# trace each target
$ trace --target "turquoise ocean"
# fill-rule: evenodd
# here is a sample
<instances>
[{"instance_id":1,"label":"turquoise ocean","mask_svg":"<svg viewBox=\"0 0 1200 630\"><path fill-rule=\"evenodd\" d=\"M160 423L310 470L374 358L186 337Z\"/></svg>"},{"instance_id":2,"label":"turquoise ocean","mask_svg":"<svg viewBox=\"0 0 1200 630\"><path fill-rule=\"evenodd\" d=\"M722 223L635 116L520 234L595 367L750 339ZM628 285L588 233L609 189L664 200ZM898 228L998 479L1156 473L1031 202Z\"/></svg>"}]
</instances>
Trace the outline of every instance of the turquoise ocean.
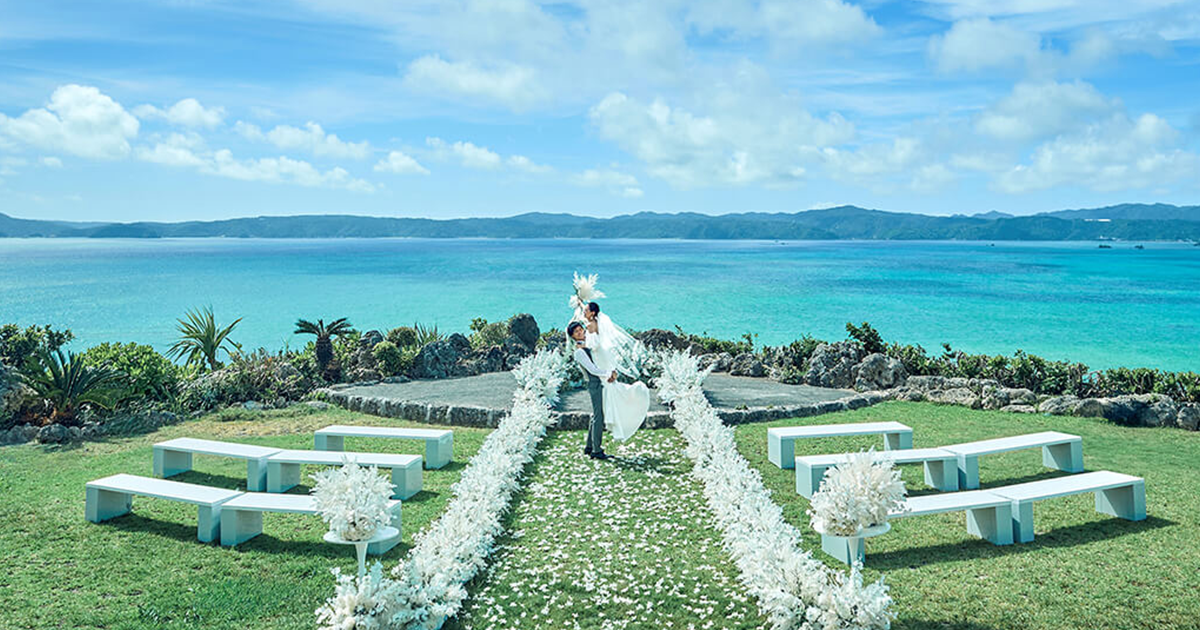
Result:
<instances>
[{"instance_id":1,"label":"turquoise ocean","mask_svg":"<svg viewBox=\"0 0 1200 630\"><path fill-rule=\"evenodd\" d=\"M759 344L784 344L806 333L829 340L845 338L845 323L868 321L888 339L921 344L936 353L943 342L970 352L1011 353L1018 349L1052 358L1082 361L1093 367L1138 366L1200 371L1200 247L1150 242L1141 251L1124 242L1102 250L1095 243L834 241L803 242L737 241L406 239L166 239L162 240L0 239L0 321L70 327L78 338L70 347L76 351L103 341L138 341L165 351L175 337L174 322L189 308L211 304L221 322L244 317L233 337L246 348L300 347L308 338L291 335L296 318L349 318L358 329L385 329L418 321L465 333L472 318L502 319L519 312L533 313L543 330L567 322L572 272L599 273L605 311L628 329L673 328L731 338L753 331Z\"/></svg>"}]
</instances>

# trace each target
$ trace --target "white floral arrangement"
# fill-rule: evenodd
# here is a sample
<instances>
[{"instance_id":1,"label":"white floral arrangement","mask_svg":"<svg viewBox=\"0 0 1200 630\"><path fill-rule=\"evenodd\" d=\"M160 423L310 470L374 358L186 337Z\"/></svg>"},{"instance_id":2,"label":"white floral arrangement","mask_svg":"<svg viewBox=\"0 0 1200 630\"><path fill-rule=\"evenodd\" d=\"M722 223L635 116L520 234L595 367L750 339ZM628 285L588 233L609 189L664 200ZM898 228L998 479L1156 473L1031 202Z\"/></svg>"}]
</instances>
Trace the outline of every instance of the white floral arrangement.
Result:
<instances>
[{"instance_id":1,"label":"white floral arrangement","mask_svg":"<svg viewBox=\"0 0 1200 630\"><path fill-rule=\"evenodd\" d=\"M818 491L813 495L809 511L812 528L821 533L844 537L855 536L864 529L886 523L889 511L904 508L905 486L891 458L876 458L873 450L850 455L847 460L828 470Z\"/></svg>"},{"instance_id":2,"label":"white floral arrangement","mask_svg":"<svg viewBox=\"0 0 1200 630\"><path fill-rule=\"evenodd\" d=\"M571 308L577 311L583 310L589 302L606 297L604 293L595 288L598 281L598 274L594 274L582 276L576 272L573 276L573 284L575 292L569 299L569 304Z\"/></svg>"},{"instance_id":3,"label":"white floral arrangement","mask_svg":"<svg viewBox=\"0 0 1200 630\"><path fill-rule=\"evenodd\" d=\"M312 476L315 483L311 492L314 498L315 506L321 517L328 525L330 530L346 541L357 541L370 539L378 529L389 526L392 517L387 505L395 487L386 476L379 473L376 467L360 467L353 459L345 458L341 467L323 469Z\"/></svg>"},{"instance_id":4,"label":"white floral arrangement","mask_svg":"<svg viewBox=\"0 0 1200 630\"><path fill-rule=\"evenodd\" d=\"M523 360L511 372L522 390L533 393L542 399L548 407L558 403L559 393L564 384L568 369L572 362L569 354L564 351L548 351L540 352Z\"/></svg>"},{"instance_id":5,"label":"white floral arrangement","mask_svg":"<svg viewBox=\"0 0 1200 630\"><path fill-rule=\"evenodd\" d=\"M329 630L373 630L378 629L433 630L458 612L467 596L466 585L485 565L503 528L502 520L519 485L525 466L533 460L536 450L554 416L550 413L548 391L556 393L563 374L553 372L564 364L548 349L525 359L517 369L522 387L514 393L513 410L488 437L451 490L454 496L444 514L417 538L407 557L391 570L390 578L375 570L359 579L337 573L336 593L315 613L321 628Z\"/></svg>"},{"instance_id":6,"label":"white floral arrangement","mask_svg":"<svg viewBox=\"0 0 1200 630\"><path fill-rule=\"evenodd\" d=\"M887 630L894 615L890 609L892 600L882 579L864 587L859 565L852 566L849 574L830 569L799 547L800 532L784 520L781 508L773 502L759 475L737 451L733 431L722 423L700 387L707 372L700 369L696 358L683 351L662 356L662 375L655 381L662 401L673 405L671 414L676 427L688 442L685 453L694 463L692 474L702 481L707 502L722 536L724 545L739 569L742 582L776 630Z\"/></svg>"}]
</instances>

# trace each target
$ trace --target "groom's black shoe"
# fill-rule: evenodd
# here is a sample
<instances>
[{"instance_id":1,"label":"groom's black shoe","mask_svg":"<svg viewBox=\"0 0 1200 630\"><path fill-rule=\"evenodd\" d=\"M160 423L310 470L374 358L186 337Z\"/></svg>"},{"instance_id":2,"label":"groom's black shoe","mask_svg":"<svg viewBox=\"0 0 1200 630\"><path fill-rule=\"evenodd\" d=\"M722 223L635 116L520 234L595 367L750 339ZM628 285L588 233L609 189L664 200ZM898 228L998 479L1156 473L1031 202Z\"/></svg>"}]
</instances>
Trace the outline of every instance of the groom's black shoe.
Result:
<instances>
[{"instance_id":1,"label":"groom's black shoe","mask_svg":"<svg viewBox=\"0 0 1200 630\"><path fill-rule=\"evenodd\" d=\"M603 451L588 454L592 459L603 460L607 460L611 457Z\"/></svg>"},{"instance_id":2,"label":"groom's black shoe","mask_svg":"<svg viewBox=\"0 0 1200 630\"><path fill-rule=\"evenodd\" d=\"M591 447L590 446L586 446L584 450L584 454L590 456L593 452Z\"/></svg>"}]
</instances>

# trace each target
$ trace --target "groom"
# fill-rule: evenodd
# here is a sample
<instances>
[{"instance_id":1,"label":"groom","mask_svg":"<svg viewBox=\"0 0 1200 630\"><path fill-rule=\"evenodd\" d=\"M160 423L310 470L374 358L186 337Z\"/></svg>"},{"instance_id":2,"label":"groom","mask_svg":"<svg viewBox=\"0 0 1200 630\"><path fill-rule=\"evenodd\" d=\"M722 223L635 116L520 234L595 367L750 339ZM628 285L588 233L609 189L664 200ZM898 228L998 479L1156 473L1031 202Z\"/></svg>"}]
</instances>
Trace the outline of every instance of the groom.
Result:
<instances>
[{"instance_id":1,"label":"groom","mask_svg":"<svg viewBox=\"0 0 1200 630\"><path fill-rule=\"evenodd\" d=\"M582 323L575 321L568 325L568 334L575 343L574 358L586 372L589 392L593 410L592 420L589 429L584 453L594 459L604 460L609 458L602 448L602 431L604 427L603 394L603 387L601 379L611 382L616 378L615 372L604 372L593 361L591 350L585 346L587 331Z\"/></svg>"}]
</instances>

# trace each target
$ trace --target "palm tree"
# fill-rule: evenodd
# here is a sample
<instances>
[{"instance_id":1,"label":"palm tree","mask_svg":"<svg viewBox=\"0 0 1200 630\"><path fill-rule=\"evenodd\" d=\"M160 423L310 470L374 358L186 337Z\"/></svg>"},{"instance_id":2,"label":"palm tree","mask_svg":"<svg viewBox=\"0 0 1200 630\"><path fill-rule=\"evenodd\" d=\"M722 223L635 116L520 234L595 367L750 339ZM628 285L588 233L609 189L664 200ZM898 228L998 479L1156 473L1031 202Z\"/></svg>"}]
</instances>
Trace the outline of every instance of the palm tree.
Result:
<instances>
[{"instance_id":1,"label":"palm tree","mask_svg":"<svg viewBox=\"0 0 1200 630\"><path fill-rule=\"evenodd\" d=\"M212 371L222 367L217 356L223 348L229 357L241 350L241 346L227 337L242 318L237 319L224 329L218 328L211 306L186 312L186 319L178 319L178 327L181 337L167 352L167 356L173 358L186 357L186 364L206 364Z\"/></svg>"},{"instance_id":2,"label":"palm tree","mask_svg":"<svg viewBox=\"0 0 1200 630\"><path fill-rule=\"evenodd\" d=\"M352 333L353 329L347 318L339 318L326 325L322 319L318 319L316 323L303 319L297 320L295 334L311 334L316 336L315 347L315 355L322 374L326 373L334 354L333 349L332 337Z\"/></svg>"},{"instance_id":3,"label":"palm tree","mask_svg":"<svg viewBox=\"0 0 1200 630\"><path fill-rule=\"evenodd\" d=\"M84 404L93 404L107 409L117 402L122 391L116 384L122 376L121 372L110 368L86 366L81 357L70 352L65 358L61 349L51 352L44 348L39 350L33 363L36 370L26 378L30 387L52 404L54 410L50 420L57 422L69 422L74 419L80 406Z\"/></svg>"}]
</instances>

